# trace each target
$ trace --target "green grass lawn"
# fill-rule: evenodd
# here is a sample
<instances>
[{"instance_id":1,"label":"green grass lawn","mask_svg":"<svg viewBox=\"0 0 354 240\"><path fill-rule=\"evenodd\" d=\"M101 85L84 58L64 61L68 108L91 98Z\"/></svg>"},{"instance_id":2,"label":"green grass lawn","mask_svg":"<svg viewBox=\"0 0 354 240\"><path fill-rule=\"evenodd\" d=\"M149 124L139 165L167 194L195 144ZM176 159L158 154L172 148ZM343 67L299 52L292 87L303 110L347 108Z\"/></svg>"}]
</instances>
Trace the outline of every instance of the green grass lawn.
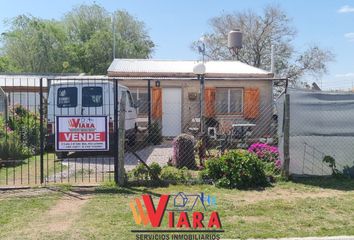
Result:
<instances>
[{"instance_id":1,"label":"green grass lawn","mask_svg":"<svg viewBox=\"0 0 354 240\"><path fill-rule=\"evenodd\" d=\"M66 197L66 193L59 193L55 191L51 194L32 196L22 198L14 196L0 200L0 238L16 239L20 236L24 239L40 238L51 239L136 239L131 229L141 229L145 227L135 225L128 203L145 192L155 196L182 191L188 193L198 193L202 192L216 196L217 208L225 232L221 237L228 238L252 238L285 237L323 236L344 235L354 235L354 181L329 179L320 179L318 180L305 180L294 182L281 182L272 187L261 190L251 190L247 191L223 189L216 188L210 185L196 185L190 186L174 185L164 188L145 188L141 187L119 188L108 186L102 186L91 191L79 190L80 198L75 197L72 212L63 204L62 212L68 211L65 221L70 225L57 231L53 227L53 223L60 225L62 220L50 211L50 206L56 206L62 204L62 199ZM166 228L167 224L165 217L161 225ZM30 218L39 224L29 223ZM67 185L65 189L71 189ZM71 191L76 192L75 187ZM85 201L78 205L79 201Z\"/></svg>"},{"instance_id":2,"label":"green grass lawn","mask_svg":"<svg viewBox=\"0 0 354 240\"><path fill-rule=\"evenodd\" d=\"M40 183L40 156L36 155L29 158L23 161L21 165L0 168L0 186L9 185L18 185L23 184L32 185ZM57 161L54 153L44 153L44 173L45 177L53 175L55 172L59 172L68 168Z\"/></svg>"},{"instance_id":3,"label":"green grass lawn","mask_svg":"<svg viewBox=\"0 0 354 240\"><path fill-rule=\"evenodd\" d=\"M20 229L34 221L47 211L59 198L60 194L54 193L49 194L51 195L44 195L33 197L21 197L23 198L13 197L5 199L0 199L0 239L4 239L8 237L14 239L18 239L23 237L19 236L14 236L13 234L15 230Z\"/></svg>"}]
</instances>

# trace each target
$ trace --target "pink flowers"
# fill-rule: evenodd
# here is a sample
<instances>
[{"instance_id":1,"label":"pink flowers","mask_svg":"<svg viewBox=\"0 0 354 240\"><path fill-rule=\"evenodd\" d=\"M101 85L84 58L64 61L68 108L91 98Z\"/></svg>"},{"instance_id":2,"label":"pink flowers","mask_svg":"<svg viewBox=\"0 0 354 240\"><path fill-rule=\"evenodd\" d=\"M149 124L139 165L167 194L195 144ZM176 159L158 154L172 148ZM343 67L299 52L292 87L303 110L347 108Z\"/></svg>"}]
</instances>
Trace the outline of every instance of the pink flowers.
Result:
<instances>
[{"instance_id":1,"label":"pink flowers","mask_svg":"<svg viewBox=\"0 0 354 240\"><path fill-rule=\"evenodd\" d=\"M248 151L254 153L262 160L268 162L273 162L278 169L282 168L281 167L281 162L279 158L279 152L277 147L271 146L267 144L263 143L253 143L248 149Z\"/></svg>"},{"instance_id":2,"label":"pink flowers","mask_svg":"<svg viewBox=\"0 0 354 240\"><path fill-rule=\"evenodd\" d=\"M8 125L6 128L6 132L8 133L12 133L13 131Z\"/></svg>"}]
</instances>

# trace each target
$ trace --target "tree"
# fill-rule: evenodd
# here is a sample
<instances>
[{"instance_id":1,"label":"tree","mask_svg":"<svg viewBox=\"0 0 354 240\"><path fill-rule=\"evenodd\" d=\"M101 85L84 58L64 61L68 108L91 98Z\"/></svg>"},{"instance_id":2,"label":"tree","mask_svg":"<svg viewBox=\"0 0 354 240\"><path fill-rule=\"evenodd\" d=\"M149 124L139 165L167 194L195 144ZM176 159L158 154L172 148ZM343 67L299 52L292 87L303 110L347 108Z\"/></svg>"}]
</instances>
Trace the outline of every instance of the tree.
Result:
<instances>
[{"instance_id":1,"label":"tree","mask_svg":"<svg viewBox=\"0 0 354 240\"><path fill-rule=\"evenodd\" d=\"M18 70L12 65L12 64L7 56L0 56L0 72L14 72Z\"/></svg>"},{"instance_id":2,"label":"tree","mask_svg":"<svg viewBox=\"0 0 354 240\"><path fill-rule=\"evenodd\" d=\"M101 6L95 4L91 5L81 5L74 8L69 12L59 21L41 19L28 15L20 15L9 22L10 28L8 32L4 33L1 39L3 43L3 50L0 56L10 63L8 66L1 62L0 64L6 68L4 71L10 71L14 69L24 72L51 72L55 73L62 72L82 72L92 74L106 74L107 69L112 61L113 40L111 14ZM127 58L147 58L151 56L154 46L148 34L143 22L139 21L124 11L116 11L114 14L114 22L116 37L116 57ZM8 68L11 64L12 68Z\"/></svg>"},{"instance_id":3,"label":"tree","mask_svg":"<svg viewBox=\"0 0 354 240\"><path fill-rule=\"evenodd\" d=\"M70 60L69 64L73 66L77 66L85 72L95 74L105 74L109 65L112 61L113 41L111 15L102 7L96 4L91 5L80 5L65 15L64 21L70 41L66 49L68 55ZM143 22L138 21L128 13L124 11L115 11L113 16L116 38L116 57L125 58L147 58L151 55L154 45L147 33Z\"/></svg>"},{"instance_id":4,"label":"tree","mask_svg":"<svg viewBox=\"0 0 354 240\"><path fill-rule=\"evenodd\" d=\"M54 21L44 20L28 15L20 15L11 21L11 30L3 35L2 40L4 44L3 49L3 53L11 64L13 64L14 68L18 69L23 72L62 72L62 62L64 58L64 54L63 50L65 39L65 33L60 23Z\"/></svg>"},{"instance_id":5,"label":"tree","mask_svg":"<svg viewBox=\"0 0 354 240\"><path fill-rule=\"evenodd\" d=\"M243 47L239 53L239 57L240 61L259 68L270 70L271 60L271 45L275 45L275 68L277 76L288 78L291 82L295 83L297 79L306 74L319 75L327 72L327 64L335 58L329 50L319 48L317 45L312 46L303 53L296 55L292 42L296 35L296 31L286 14L278 5L270 5L265 7L263 13L259 15L250 10L243 12L236 12L229 14L222 14L210 20L211 32L204 35L204 40L206 47L206 55L209 59L218 60L224 59L228 60L233 58L227 46L227 38L229 30L240 29L243 33ZM192 44L192 48L196 50L199 42L197 41Z\"/></svg>"}]
</instances>

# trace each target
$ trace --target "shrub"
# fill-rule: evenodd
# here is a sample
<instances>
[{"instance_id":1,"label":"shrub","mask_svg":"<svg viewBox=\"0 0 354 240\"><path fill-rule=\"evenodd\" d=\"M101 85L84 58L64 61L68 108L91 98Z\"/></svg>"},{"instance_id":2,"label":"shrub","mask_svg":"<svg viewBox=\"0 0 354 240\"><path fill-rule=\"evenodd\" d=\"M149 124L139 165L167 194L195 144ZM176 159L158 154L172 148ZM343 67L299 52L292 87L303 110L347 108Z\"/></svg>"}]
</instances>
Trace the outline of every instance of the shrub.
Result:
<instances>
[{"instance_id":1,"label":"shrub","mask_svg":"<svg viewBox=\"0 0 354 240\"><path fill-rule=\"evenodd\" d=\"M158 180L162 170L161 166L157 163L154 162L149 165L150 169L149 176L151 180Z\"/></svg>"},{"instance_id":2,"label":"shrub","mask_svg":"<svg viewBox=\"0 0 354 240\"><path fill-rule=\"evenodd\" d=\"M6 126L4 117L0 114L0 139L1 139L5 136L6 130Z\"/></svg>"},{"instance_id":3,"label":"shrub","mask_svg":"<svg viewBox=\"0 0 354 240\"><path fill-rule=\"evenodd\" d=\"M343 167L343 175L349 178L354 179L354 166L350 167L347 165Z\"/></svg>"},{"instance_id":4,"label":"shrub","mask_svg":"<svg viewBox=\"0 0 354 240\"><path fill-rule=\"evenodd\" d=\"M256 154L260 160L267 162L274 162L279 169L281 167L281 163L280 161L278 148L274 146L271 146L265 143L253 143L248 149L248 151Z\"/></svg>"},{"instance_id":5,"label":"shrub","mask_svg":"<svg viewBox=\"0 0 354 240\"><path fill-rule=\"evenodd\" d=\"M196 167L194 151L194 137L190 135L186 134L182 134L178 136L173 140L173 150L172 165L178 168L186 167L190 169L195 169Z\"/></svg>"},{"instance_id":6,"label":"shrub","mask_svg":"<svg viewBox=\"0 0 354 240\"><path fill-rule=\"evenodd\" d=\"M216 186L227 188L240 188L263 187L267 185L268 183L265 171L265 164L254 154L244 150L237 150L226 153L219 158L209 159L206 163L206 167L204 177L208 177L215 182Z\"/></svg>"},{"instance_id":7,"label":"shrub","mask_svg":"<svg viewBox=\"0 0 354 240\"><path fill-rule=\"evenodd\" d=\"M8 127L22 144L32 149L37 153L39 151L40 135L40 122L38 114L33 113L29 111L22 106L18 105L13 109L11 111L9 119Z\"/></svg>"},{"instance_id":8,"label":"shrub","mask_svg":"<svg viewBox=\"0 0 354 240\"><path fill-rule=\"evenodd\" d=\"M148 169L146 168L144 164L141 163L135 167L132 171L133 172L131 172L134 178L138 180L148 180L149 175L148 174Z\"/></svg>"},{"instance_id":9,"label":"shrub","mask_svg":"<svg viewBox=\"0 0 354 240\"><path fill-rule=\"evenodd\" d=\"M336 162L334 158L331 156L327 155L322 159L323 163L327 163L330 168L331 168L332 172L332 176L337 176L341 175L340 171L338 170L336 166Z\"/></svg>"},{"instance_id":10,"label":"shrub","mask_svg":"<svg viewBox=\"0 0 354 240\"><path fill-rule=\"evenodd\" d=\"M256 143L251 145L248 149L248 151L257 155L259 159L263 161L265 163L265 167L266 175L270 177L274 177L274 175L276 175L280 174L281 165L281 161L279 157L279 151L277 147L268 145L269 144L263 143Z\"/></svg>"},{"instance_id":11,"label":"shrub","mask_svg":"<svg viewBox=\"0 0 354 240\"><path fill-rule=\"evenodd\" d=\"M148 135L146 139L146 141L155 145L158 145L162 143L163 137L162 139L161 127L160 127L158 122L153 122L148 128Z\"/></svg>"},{"instance_id":12,"label":"shrub","mask_svg":"<svg viewBox=\"0 0 354 240\"><path fill-rule=\"evenodd\" d=\"M19 140L15 138L17 137L11 135L7 138L3 140L0 141L0 159L5 160L23 160L31 156L33 153L30 148L24 145L19 143ZM16 162L19 164L21 161ZM7 165L12 165L10 164L4 164Z\"/></svg>"},{"instance_id":13,"label":"shrub","mask_svg":"<svg viewBox=\"0 0 354 240\"><path fill-rule=\"evenodd\" d=\"M191 179L192 178L191 174L187 168L185 167L178 169L174 167L170 166L165 166L162 168L161 175L161 179L164 180L174 183L182 183L187 181Z\"/></svg>"},{"instance_id":14,"label":"shrub","mask_svg":"<svg viewBox=\"0 0 354 240\"><path fill-rule=\"evenodd\" d=\"M138 180L158 180L158 178L160 174L162 169L159 165L158 163L152 163L149 165L150 169L150 171L148 170L144 164L140 163L138 166L133 169L131 173L134 178Z\"/></svg>"}]
</instances>

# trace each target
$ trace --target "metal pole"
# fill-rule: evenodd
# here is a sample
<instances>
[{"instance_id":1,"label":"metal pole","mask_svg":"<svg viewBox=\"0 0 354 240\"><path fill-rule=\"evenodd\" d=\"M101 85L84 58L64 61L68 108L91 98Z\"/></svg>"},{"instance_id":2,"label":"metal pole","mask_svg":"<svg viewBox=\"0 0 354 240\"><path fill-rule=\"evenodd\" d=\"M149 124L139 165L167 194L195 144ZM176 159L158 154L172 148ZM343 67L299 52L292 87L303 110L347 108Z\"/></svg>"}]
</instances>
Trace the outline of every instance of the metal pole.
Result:
<instances>
[{"instance_id":1,"label":"metal pole","mask_svg":"<svg viewBox=\"0 0 354 240\"><path fill-rule=\"evenodd\" d=\"M5 121L7 125L8 123L8 118L9 120L8 115L8 96L9 95L5 94L4 103L4 109Z\"/></svg>"},{"instance_id":2,"label":"metal pole","mask_svg":"<svg viewBox=\"0 0 354 240\"><path fill-rule=\"evenodd\" d=\"M43 78L40 78L40 183L43 184L44 182L44 141L43 122Z\"/></svg>"},{"instance_id":3,"label":"metal pole","mask_svg":"<svg viewBox=\"0 0 354 240\"><path fill-rule=\"evenodd\" d=\"M151 79L148 79L148 127L150 130L151 122Z\"/></svg>"},{"instance_id":4,"label":"metal pole","mask_svg":"<svg viewBox=\"0 0 354 240\"><path fill-rule=\"evenodd\" d=\"M115 49L116 41L115 37L116 39L115 34L115 17L114 12L111 19L112 23L112 27L113 41L113 61L115 58L115 51L116 53Z\"/></svg>"},{"instance_id":5,"label":"metal pole","mask_svg":"<svg viewBox=\"0 0 354 240\"><path fill-rule=\"evenodd\" d=\"M201 133L204 133L204 104L205 106L204 99L205 81L205 76L203 75L201 75L199 76L200 80L200 129Z\"/></svg>"},{"instance_id":6,"label":"metal pole","mask_svg":"<svg viewBox=\"0 0 354 240\"><path fill-rule=\"evenodd\" d=\"M118 109L118 98L119 100L118 93L118 81L116 78L114 82L115 83L114 90L114 132L114 149L113 147L114 155L114 179L116 184L118 184L118 151L119 147L118 138Z\"/></svg>"},{"instance_id":7,"label":"metal pole","mask_svg":"<svg viewBox=\"0 0 354 240\"><path fill-rule=\"evenodd\" d=\"M289 151L290 143L290 95L288 94L285 95L284 110L284 147L283 151L284 153L284 158L283 171L283 175L287 178L289 177L290 159L290 149Z\"/></svg>"},{"instance_id":8,"label":"metal pole","mask_svg":"<svg viewBox=\"0 0 354 240\"><path fill-rule=\"evenodd\" d=\"M125 122L126 102L126 92L122 91L120 104L119 111L120 109L119 116L119 129L118 140L119 144L118 151L118 185L120 186L124 186L125 181L125 177L124 172L125 172L124 168L125 154Z\"/></svg>"}]
</instances>

